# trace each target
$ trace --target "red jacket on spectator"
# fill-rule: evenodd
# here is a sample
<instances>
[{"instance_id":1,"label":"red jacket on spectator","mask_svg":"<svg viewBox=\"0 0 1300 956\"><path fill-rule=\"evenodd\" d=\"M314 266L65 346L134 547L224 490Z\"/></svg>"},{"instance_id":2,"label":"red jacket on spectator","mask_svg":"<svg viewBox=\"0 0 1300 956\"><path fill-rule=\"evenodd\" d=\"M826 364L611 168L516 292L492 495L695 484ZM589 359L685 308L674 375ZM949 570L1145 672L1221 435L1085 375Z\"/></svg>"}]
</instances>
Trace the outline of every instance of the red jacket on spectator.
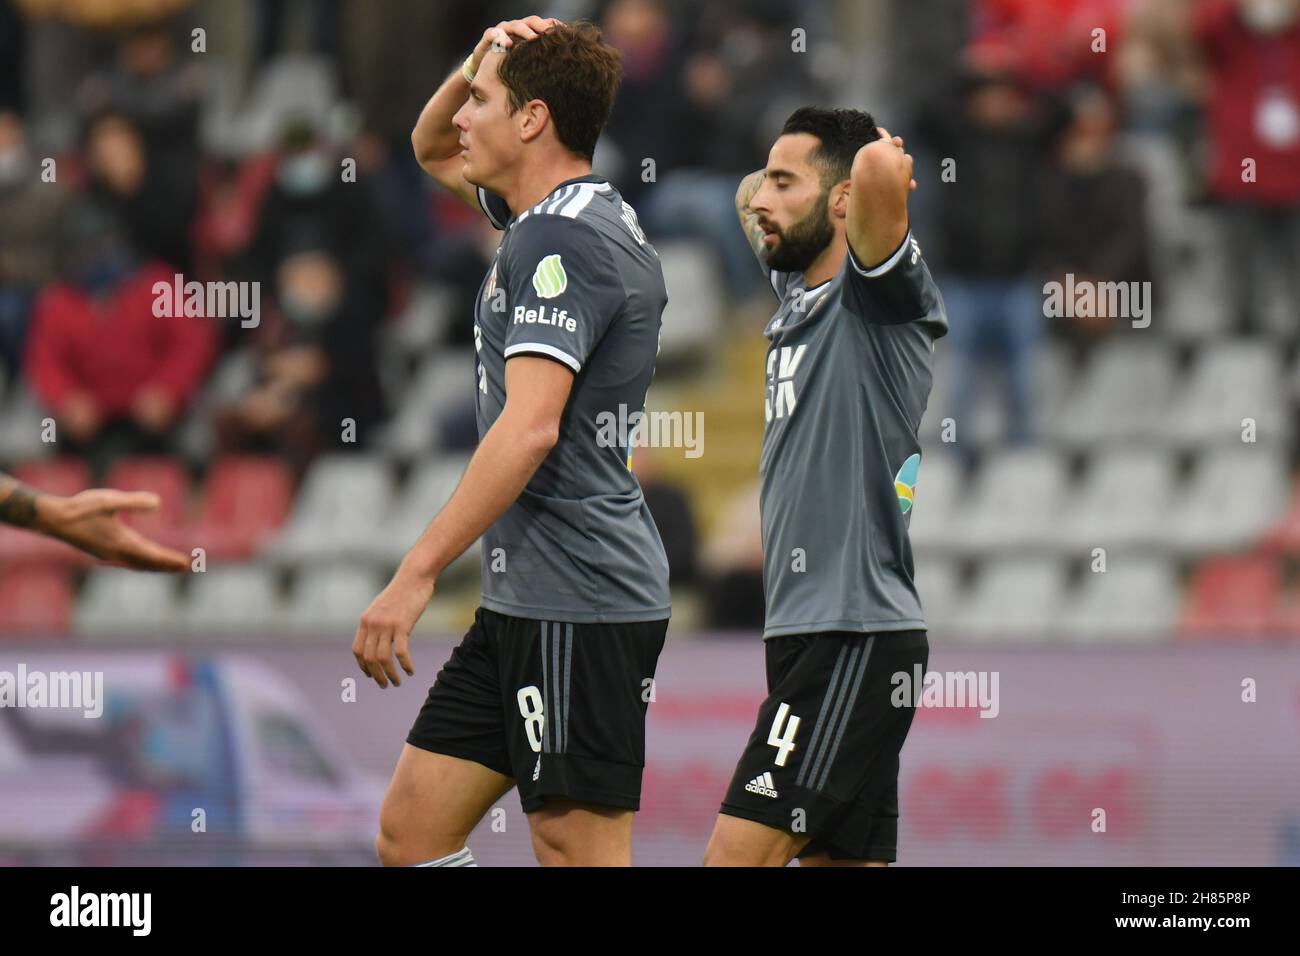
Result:
<instances>
[{"instance_id":1,"label":"red jacket on spectator","mask_svg":"<svg viewBox=\"0 0 1300 956\"><path fill-rule=\"evenodd\" d=\"M144 386L157 385L166 390L180 410L184 408L202 384L216 352L217 338L208 318L154 317L154 283L172 285L174 271L154 262L130 275L110 296L98 302L77 286L63 282L50 285L36 300L24 371L38 397L51 409L60 409L70 392L85 391L95 396L105 422L129 416L133 400Z\"/></svg>"},{"instance_id":2,"label":"red jacket on spectator","mask_svg":"<svg viewBox=\"0 0 1300 956\"><path fill-rule=\"evenodd\" d=\"M1196 37L1210 69L1210 87L1206 111L1211 150L1210 193L1216 199L1267 205L1289 205L1300 203L1300 20L1279 34L1269 35L1253 32L1243 23L1234 0L1210 0L1197 7L1195 23ZM1243 159L1255 159L1254 182L1243 182Z\"/></svg>"}]
</instances>

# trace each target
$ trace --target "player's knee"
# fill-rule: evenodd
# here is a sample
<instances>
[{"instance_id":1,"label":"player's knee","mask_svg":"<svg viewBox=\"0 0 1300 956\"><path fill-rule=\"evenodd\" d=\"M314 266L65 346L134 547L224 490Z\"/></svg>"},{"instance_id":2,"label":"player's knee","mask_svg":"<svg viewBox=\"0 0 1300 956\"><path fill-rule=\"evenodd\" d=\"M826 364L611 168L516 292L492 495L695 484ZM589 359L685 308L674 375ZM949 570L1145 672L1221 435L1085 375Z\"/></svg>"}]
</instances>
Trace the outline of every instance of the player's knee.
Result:
<instances>
[{"instance_id":1,"label":"player's knee","mask_svg":"<svg viewBox=\"0 0 1300 956\"><path fill-rule=\"evenodd\" d=\"M418 834L409 827L404 826L400 816L385 809L380 815L380 827L375 839L376 854L381 864L387 867L412 866L455 853L464 847L468 834L444 834L434 833Z\"/></svg>"}]
</instances>

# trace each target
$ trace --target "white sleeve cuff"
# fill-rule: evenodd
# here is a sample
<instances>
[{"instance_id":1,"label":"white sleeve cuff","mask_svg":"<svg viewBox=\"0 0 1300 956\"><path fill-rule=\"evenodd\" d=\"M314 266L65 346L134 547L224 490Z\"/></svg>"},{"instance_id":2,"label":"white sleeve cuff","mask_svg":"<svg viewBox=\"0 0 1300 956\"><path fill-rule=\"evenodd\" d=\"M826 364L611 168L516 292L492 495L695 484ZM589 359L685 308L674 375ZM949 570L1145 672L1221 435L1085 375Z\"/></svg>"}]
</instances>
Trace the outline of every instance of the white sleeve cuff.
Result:
<instances>
[{"instance_id":1,"label":"white sleeve cuff","mask_svg":"<svg viewBox=\"0 0 1300 956\"><path fill-rule=\"evenodd\" d=\"M506 348L503 357L508 358L516 354L525 353L541 354L555 359L566 365L576 374L581 370L581 363L571 355L556 347L543 343L517 343Z\"/></svg>"},{"instance_id":2,"label":"white sleeve cuff","mask_svg":"<svg viewBox=\"0 0 1300 956\"><path fill-rule=\"evenodd\" d=\"M902 258L904 253L914 244L910 230L899 247L889 258L869 270L860 264L850 245L849 252L849 259L855 271L866 278L877 278L889 272Z\"/></svg>"}]
</instances>

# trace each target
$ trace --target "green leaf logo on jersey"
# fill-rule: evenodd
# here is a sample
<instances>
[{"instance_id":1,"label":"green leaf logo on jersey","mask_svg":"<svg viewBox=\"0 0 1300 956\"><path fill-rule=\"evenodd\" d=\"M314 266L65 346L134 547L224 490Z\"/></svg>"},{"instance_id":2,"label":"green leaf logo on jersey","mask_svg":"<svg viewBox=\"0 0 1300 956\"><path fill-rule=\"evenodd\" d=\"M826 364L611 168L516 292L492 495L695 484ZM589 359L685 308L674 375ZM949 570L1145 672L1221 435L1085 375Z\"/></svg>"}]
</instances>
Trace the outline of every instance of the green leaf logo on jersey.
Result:
<instances>
[{"instance_id":1,"label":"green leaf logo on jersey","mask_svg":"<svg viewBox=\"0 0 1300 956\"><path fill-rule=\"evenodd\" d=\"M897 473L895 479L895 487L900 508L903 514L908 514L913 504L915 487L919 470L920 458L919 453L910 456L903 464Z\"/></svg>"},{"instance_id":2,"label":"green leaf logo on jersey","mask_svg":"<svg viewBox=\"0 0 1300 956\"><path fill-rule=\"evenodd\" d=\"M559 254L552 254L543 258L538 264L532 278L533 287L538 297L544 299L555 298L564 292L567 287L567 277Z\"/></svg>"}]
</instances>

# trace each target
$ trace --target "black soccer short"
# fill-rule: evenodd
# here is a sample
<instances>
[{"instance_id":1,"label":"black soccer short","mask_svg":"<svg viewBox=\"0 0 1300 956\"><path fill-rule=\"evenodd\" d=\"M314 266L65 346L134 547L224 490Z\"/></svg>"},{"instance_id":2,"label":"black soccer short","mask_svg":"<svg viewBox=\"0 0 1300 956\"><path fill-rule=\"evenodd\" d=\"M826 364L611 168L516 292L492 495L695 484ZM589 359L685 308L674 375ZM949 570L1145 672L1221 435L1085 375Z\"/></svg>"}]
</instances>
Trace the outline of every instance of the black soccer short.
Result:
<instances>
[{"instance_id":1,"label":"black soccer short","mask_svg":"<svg viewBox=\"0 0 1300 956\"><path fill-rule=\"evenodd\" d=\"M665 640L668 621L603 624L550 622L509 616L480 608L468 633L440 671L406 740L413 747L474 761L515 779L524 812L539 810L548 796L622 809L638 810L645 757L645 719L657 662Z\"/></svg>"},{"instance_id":2,"label":"black soccer short","mask_svg":"<svg viewBox=\"0 0 1300 956\"><path fill-rule=\"evenodd\" d=\"M918 663L923 674L930 654L925 630L863 634L840 632L776 637L765 641L768 696L759 708L757 725L741 757L720 812L811 837L801 856L824 853L835 859L896 861L897 851L899 755L913 718L914 706L893 706L895 673L913 674Z\"/></svg>"}]
</instances>

